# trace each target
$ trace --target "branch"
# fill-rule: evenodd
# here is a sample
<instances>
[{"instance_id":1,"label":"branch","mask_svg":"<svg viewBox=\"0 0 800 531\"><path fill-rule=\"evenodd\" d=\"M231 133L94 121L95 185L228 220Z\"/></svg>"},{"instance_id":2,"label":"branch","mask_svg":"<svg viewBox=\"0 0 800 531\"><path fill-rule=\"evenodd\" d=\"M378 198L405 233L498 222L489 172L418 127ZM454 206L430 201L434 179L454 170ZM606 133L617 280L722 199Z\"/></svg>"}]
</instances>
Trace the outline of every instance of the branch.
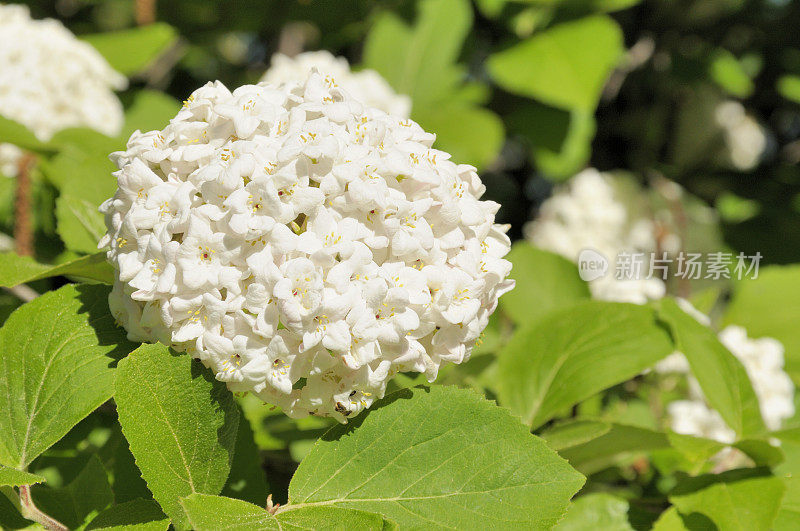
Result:
<instances>
[{"instance_id":1,"label":"branch","mask_svg":"<svg viewBox=\"0 0 800 531\"><path fill-rule=\"evenodd\" d=\"M16 242L16 253L22 256L31 256L33 253L33 231L31 221L31 213L32 209L31 200L31 178L30 173L35 161L35 156L30 153L25 153L20 159L18 165L18 174L16 178L16 187L14 229L14 238Z\"/></svg>"},{"instance_id":2,"label":"branch","mask_svg":"<svg viewBox=\"0 0 800 531\"><path fill-rule=\"evenodd\" d=\"M141 26L151 24L156 21L156 0L136 0L135 5L135 16L137 25Z\"/></svg>"},{"instance_id":3,"label":"branch","mask_svg":"<svg viewBox=\"0 0 800 531\"><path fill-rule=\"evenodd\" d=\"M31 496L30 485L21 485L19 489L20 506L24 517L40 524L46 529L53 531L69 531L68 528L36 507Z\"/></svg>"}]
</instances>

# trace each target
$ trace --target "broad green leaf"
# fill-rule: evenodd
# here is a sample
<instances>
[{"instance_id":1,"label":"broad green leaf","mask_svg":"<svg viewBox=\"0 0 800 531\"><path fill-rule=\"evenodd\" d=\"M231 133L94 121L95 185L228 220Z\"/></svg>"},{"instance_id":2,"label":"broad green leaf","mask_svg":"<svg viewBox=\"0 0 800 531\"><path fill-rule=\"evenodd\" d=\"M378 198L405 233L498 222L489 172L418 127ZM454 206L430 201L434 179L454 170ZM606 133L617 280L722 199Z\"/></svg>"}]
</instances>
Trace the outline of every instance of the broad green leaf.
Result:
<instances>
[{"instance_id":1,"label":"broad green leaf","mask_svg":"<svg viewBox=\"0 0 800 531\"><path fill-rule=\"evenodd\" d=\"M22 256L10 253L0 253L0 286L7 287L12 287L20 284L57 276L67 276L98 281L109 284L113 283L114 277L113 269L106 260L105 252L97 253L64 263L56 265L41 264L28 257Z\"/></svg>"},{"instance_id":2,"label":"broad green leaf","mask_svg":"<svg viewBox=\"0 0 800 531\"><path fill-rule=\"evenodd\" d=\"M43 482L46 480L40 476L23 471L1 465L0 466L0 486L11 486L30 485Z\"/></svg>"},{"instance_id":3,"label":"broad green leaf","mask_svg":"<svg viewBox=\"0 0 800 531\"><path fill-rule=\"evenodd\" d=\"M697 469L701 468L704 465L716 454L728 445L715 440L667 431L670 446L679 452L685 458Z\"/></svg>"},{"instance_id":4,"label":"broad green leaf","mask_svg":"<svg viewBox=\"0 0 800 531\"><path fill-rule=\"evenodd\" d=\"M530 144L532 154L538 170L551 180L558 181L567 179L585 167L591 153L591 144L596 131L594 112L578 110L569 111L553 107L531 100L525 105L516 106L506 118L510 130L524 136Z\"/></svg>"},{"instance_id":5,"label":"broad green leaf","mask_svg":"<svg viewBox=\"0 0 800 531\"><path fill-rule=\"evenodd\" d=\"M785 461L773 469L775 475L781 478L786 488L774 525L775 531L794 530L800 528L800 442L796 439L782 439L781 449L786 455Z\"/></svg>"},{"instance_id":6,"label":"broad green leaf","mask_svg":"<svg viewBox=\"0 0 800 531\"><path fill-rule=\"evenodd\" d=\"M479 520L481 527L550 527L562 516L569 499L583 484L584 479L508 412L471 391L449 387L405 389L390 395L369 412L327 432L298 467L289 487L289 503L283 510L312 506L332 506L356 509L379 514L405 528L455 528L474 527Z\"/></svg>"},{"instance_id":7,"label":"broad green leaf","mask_svg":"<svg viewBox=\"0 0 800 531\"><path fill-rule=\"evenodd\" d=\"M725 422L741 437L762 434L765 429L761 416L758 401L746 371L741 362L722 345L714 332L683 311L673 299L662 299L660 306L660 316L669 326L675 339L677 348L686 356L693 374L699 383L710 406L719 412Z\"/></svg>"},{"instance_id":8,"label":"broad green leaf","mask_svg":"<svg viewBox=\"0 0 800 531\"><path fill-rule=\"evenodd\" d=\"M159 129L163 129L181 108L181 104L170 96L158 91L144 89L135 93L132 103L125 113L125 124L122 136L127 137L137 129L144 132Z\"/></svg>"},{"instance_id":9,"label":"broad green leaf","mask_svg":"<svg viewBox=\"0 0 800 531\"><path fill-rule=\"evenodd\" d=\"M594 114L588 111L574 110L569 115L569 124L567 132L562 144L555 150L547 146L534 146L532 152L537 169L550 179L556 181L566 180L584 167L591 157L591 146L596 130L596 125Z\"/></svg>"},{"instance_id":10,"label":"broad green leaf","mask_svg":"<svg viewBox=\"0 0 800 531\"><path fill-rule=\"evenodd\" d=\"M266 503L268 488L262 464L262 459L259 449L254 440L254 434L249 422L242 418L239 423L235 449L230 473L221 495L241 499L262 506ZM267 409L262 402L261 408Z\"/></svg>"},{"instance_id":11,"label":"broad green leaf","mask_svg":"<svg viewBox=\"0 0 800 531\"><path fill-rule=\"evenodd\" d=\"M103 286L69 285L43 295L15 310L0 331L0 396L6 397L0 416L0 463L22 469L35 458L61 438L82 419L111 397L114 384L114 368L116 361L135 347L125 339L125 331L117 327L108 307L109 288Z\"/></svg>"},{"instance_id":12,"label":"broad green leaf","mask_svg":"<svg viewBox=\"0 0 800 531\"><path fill-rule=\"evenodd\" d=\"M366 39L364 46L364 65L376 70L400 93L410 95L414 106L425 106L449 95L462 76L462 71L454 65L472 23L472 8L467 0L427 0L417 4L418 12L414 26L409 28L396 14L386 11L378 17Z\"/></svg>"},{"instance_id":13,"label":"broad green leaf","mask_svg":"<svg viewBox=\"0 0 800 531\"><path fill-rule=\"evenodd\" d=\"M39 140L35 135L22 125L17 122L4 117L0 114L0 143L8 143L13 144L23 149L41 153L48 153L54 150L49 143Z\"/></svg>"},{"instance_id":14,"label":"broad green leaf","mask_svg":"<svg viewBox=\"0 0 800 531\"><path fill-rule=\"evenodd\" d=\"M653 526L652 531L688 531L688 530L682 516L674 506L670 506L667 510L663 512Z\"/></svg>"},{"instance_id":15,"label":"broad green leaf","mask_svg":"<svg viewBox=\"0 0 800 531\"><path fill-rule=\"evenodd\" d=\"M346 531L353 529L363 529L378 530L396 528L391 522L386 521L379 515L356 510L325 506L307 507L286 511L273 516L263 508L241 500L219 496L193 494L180 500L191 526L195 531L253 530L332 529Z\"/></svg>"},{"instance_id":16,"label":"broad green leaf","mask_svg":"<svg viewBox=\"0 0 800 531\"><path fill-rule=\"evenodd\" d=\"M50 143L59 149L59 156L63 152L90 154L96 154L100 156L110 163L108 159L108 154L125 148L125 142L118 138L111 137L90 128L84 127L73 127L56 132L52 138Z\"/></svg>"},{"instance_id":17,"label":"broad green leaf","mask_svg":"<svg viewBox=\"0 0 800 531\"><path fill-rule=\"evenodd\" d=\"M535 34L528 40L490 56L488 63L489 72L498 85L511 92L534 98L555 107L591 111L596 107L604 84L623 52L622 32L616 22L605 15L580 18L576 20L562 23Z\"/></svg>"},{"instance_id":18,"label":"broad green leaf","mask_svg":"<svg viewBox=\"0 0 800 531\"><path fill-rule=\"evenodd\" d=\"M670 336L657 321L655 312L649 308L631 304L588 301L554 312L532 326L519 329L499 354L499 393L500 403L522 418L524 423L534 429L566 409L600 391L633 377L671 352L673 348Z\"/></svg>"},{"instance_id":19,"label":"broad green leaf","mask_svg":"<svg viewBox=\"0 0 800 531\"><path fill-rule=\"evenodd\" d=\"M46 513L72 529L83 526L86 522L108 507L113 503L113 494L110 487L106 471L97 456L92 456L85 467L73 481L65 487L56 489L43 486L36 486L31 489L31 493L36 506Z\"/></svg>"},{"instance_id":20,"label":"broad green leaf","mask_svg":"<svg viewBox=\"0 0 800 531\"><path fill-rule=\"evenodd\" d=\"M669 447L669 440L666 434L642 427L615 423L608 432L585 443L565 449L559 453L569 461L572 466L585 474L591 474L614 464L617 457L627 455L631 453L647 451Z\"/></svg>"},{"instance_id":21,"label":"broad green leaf","mask_svg":"<svg viewBox=\"0 0 800 531\"><path fill-rule=\"evenodd\" d=\"M238 410L232 396L223 383L214 379L213 374L188 355L175 352L160 344L141 346L120 363L117 373L115 398L122 430L150 491L177 528L186 528L187 522L178 500L193 493L217 494L222 490L230 469L239 419Z\"/></svg>"},{"instance_id":22,"label":"broad green leaf","mask_svg":"<svg viewBox=\"0 0 800 531\"><path fill-rule=\"evenodd\" d=\"M98 205L79 196L68 194L63 194L57 199L56 215L58 223L57 227L58 233L68 249L75 252L88 253L97 253L97 244L106 231L103 215L98 210Z\"/></svg>"},{"instance_id":23,"label":"broad green leaf","mask_svg":"<svg viewBox=\"0 0 800 531\"><path fill-rule=\"evenodd\" d=\"M747 279L737 283L733 298L723 318L723 325L735 324L746 328L750 337L772 337L782 342L785 349L785 369L796 381L800 382L800 301L800 264L788 266L772 266L761 268L757 279Z\"/></svg>"},{"instance_id":24,"label":"broad green leaf","mask_svg":"<svg viewBox=\"0 0 800 531\"><path fill-rule=\"evenodd\" d=\"M800 103L800 76L792 75L785 75L778 79L777 84L777 91L785 98L796 103Z\"/></svg>"},{"instance_id":25,"label":"broad green leaf","mask_svg":"<svg viewBox=\"0 0 800 531\"><path fill-rule=\"evenodd\" d=\"M108 138L88 130L73 130L75 134L70 140L70 144L53 157L39 161L39 165L47 179L51 183L63 193L68 193L87 200L98 205L113 194L117 187L117 182L112 173L118 168L107 158L110 152L124 148L124 143L110 143Z\"/></svg>"},{"instance_id":26,"label":"broad green leaf","mask_svg":"<svg viewBox=\"0 0 800 531\"><path fill-rule=\"evenodd\" d=\"M554 450L559 451L586 443L607 433L611 430L612 425L607 422L596 420L577 419L558 424L539 434Z\"/></svg>"},{"instance_id":27,"label":"broad green leaf","mask_svg":"<svg viewBox=\"0 0 800 531\"><path fill-rule=\"evenodd\" d=\"M467 0L427 0L417 3L417 16L412 26L408 26L399 16L389 11L380 14L371 28L364 45L364 64L380 73L399 93L409 95L413 103L411 117L428 130L437 134L436 147L451 153L454 161L484 167L495 159L502 145L504 137L502 121L492 112L477 105L489 96L485 85L477 83L464 84L467 69L455 64L472 23L472 8Z\"/></svg>"},{"instance_id":28,"label":"broad green leaf","mask_svg":"<svg viewBox=\"0 0 800 531\"><path fill-rule=\"evenodd\" d=\"M161 22L136 28L99 34L84 36L80 37L97 49L115 70L127 76L138 73L145 69L151 64L164 52L177 41L178 37L177 31L171 26Z\"/></svg>"},{"instance_id":29,"label":"broad green leaf","mask_svg":"<svg viewBox=\"0 0 800 531\"><path fill-rule=\"evenodd\" d=\"M462 103L450 104L444 103L414 109L414 118L425 130L437 133L435 147L451 154L454 161L479 167L484 167L493 161L499 152L504 140L503 123L497 115L481 107Z\"/></svg>"},{"instance_id":30,"label":"broad green leaf","mask_svg":"<svg viewBox=\"0 0 800 531\"><path fill-rule=\"evenodd\" d=\"M170 525L170 521L163 513L158 504L152 500L137 499L108 508L91 521L86 528L87 531L99 529L125 531L166 531Z\"/></svg>"},{"instance_id":31,"label":"broad green leaf","mask_svg":"<svg viewBox=\"0 0 800 531\"><path fill-rule=\"evenodd\" d=\"M516 282L515 288L500 299L501 308L515 321L521 325L525 325L538 321L552 311L561 309L590 298L589 286L578 276L578 270L574 263L556 254L536 248L525 242L516 242L506 258L513 264L511 276Z\"/></svg>"},{"instance_id":32,"label":"broad green leaf","mask_svg":"<svg viewBox=\"0 0 800 531\"><path fill-rule=\"evenodd\" d=\"M601 529L605 531L634 531L627 518L629 506L628 502L621 498L605 493L586 494L578 498L572 503L565 517L554 527L554 531L577 531L593 529Z\"/></svg>"},{"instance_id":33,"label":"broad green leaf","mask_svg":"<svg viewBox=\"0 0 800 531\"><path fill-rule=\"evenodd\" d=\"M754 439L746 439L735 442L732 446L740 450L753 460L757 466L775 467L784 461L784 455L782 449L771 444L768 440Z\"/></svg>"},{"instance_id":34,"label":"broad green leaf","mask_svg":"<svg viewBox=\"0 0 800 531\"><path fill-rule=\"evenodd\" d=\"M669 499L681 514L688 515L699 513L705 516L719 529L769 529L776 517L785 488L779 478L765 474L769 472L762 469L739 469L725 473L688 478L681 482L670 494Z\"/></svg>"},{"instance_id":35,"label":"broad green leaf","mask_svg":"<svg viewBox=\"0 0 800 531\"><path fill-rule=\"evenodd\" d=\"M754 87L754 83L747 74L737 58L732 54L726 50L720 49L712 59L709 68L710 77L721 87L730 94L739 98L745 98L752 94Z\"/></svg>"}]
</instances>

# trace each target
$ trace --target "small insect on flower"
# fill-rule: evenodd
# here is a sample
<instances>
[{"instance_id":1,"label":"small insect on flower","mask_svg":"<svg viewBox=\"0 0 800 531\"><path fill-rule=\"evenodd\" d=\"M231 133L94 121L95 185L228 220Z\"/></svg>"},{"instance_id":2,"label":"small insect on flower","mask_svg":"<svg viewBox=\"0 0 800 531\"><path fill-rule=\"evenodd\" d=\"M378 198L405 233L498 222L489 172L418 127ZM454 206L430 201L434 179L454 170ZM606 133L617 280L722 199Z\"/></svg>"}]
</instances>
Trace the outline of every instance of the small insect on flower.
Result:
<instances>
[{"instance_id":1,"label":"small insect on flower","mask_svg":"<svg viewBox=\"0 0 800 531\"><path fill-rule=\"evenodd\" d=\"M162 342L197 358L234 392L251 392L296 418L310 414L333 417L342 422L366 409L384 395L388 381L399 372L423 372L433 382L442 363L466 361L502 294L511 289L508 228L493 223L499 204L479 199L485 190L473 167L452 162L449 155L432 149L434 137L404 115L392 115L356 100L341 88L345 82L314 72L282 85L245 85L231 92L217 81L195 91L165 130L133 134L125 151L114 154L118 191L100 207L106 216L107 234L101 243L117 275L109 303L132 340ZM205 132L204 142L191 142Z\"/></svg>"}]
</instances>

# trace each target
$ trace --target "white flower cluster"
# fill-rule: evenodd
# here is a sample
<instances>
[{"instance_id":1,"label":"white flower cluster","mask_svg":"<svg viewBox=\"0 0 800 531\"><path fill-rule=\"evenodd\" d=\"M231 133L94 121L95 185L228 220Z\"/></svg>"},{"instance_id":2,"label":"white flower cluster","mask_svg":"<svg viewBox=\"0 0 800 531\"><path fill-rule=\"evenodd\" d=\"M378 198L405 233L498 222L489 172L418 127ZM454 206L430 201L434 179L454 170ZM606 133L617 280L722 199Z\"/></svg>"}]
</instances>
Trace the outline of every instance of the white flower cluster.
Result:
<instances>
[{"instance_id":1,"label":"white flower cluster","mask_svg":"<svg viewBox=\"0 0 800 531\"><path fill-rule=\"evenodd\" d=\"M753 169L761 160L767 148L768 140L764 129L753 116L748 115L742 104L734 100L729 100L721 103L715 108L714 117L723 134L726 147L726 157L730 165L735 169L745 171Z\"/></svg>"},{"instance_id":2,"label":"white flower cluster","mask_svg":"<svg viewBox=\"0 0 800 531\"><path fill-rule=\"evenodd\" d=\"M408 96L397 94L383 77L374 70L369 69L353 72L346 58L333 56L329 51L322 50L301 53L293 57L278 53L272 56L270 67L260 81L276 85L306 79L313 70L336 79L337 83L352 97L369 107L373 107L400 118L409 118L411 109L411 100Z\"/></svg>"},{"instance_id":3,"label":"white flower cluster","mask_svg":"<svg viewBox=\"0 0 800 531\"><path fill-rule=\"evenodd\" d=\"M60 130L71 127L89 127L108 135L119 134L123 121L122 107L113 90L126 88L127 79L112 69L101 55L89 44L79 40L58 21L52 19L32 20L27 6L11 5L0 5L0 115L20 123L30 130L41 140L47 140ZM0 144L0 173L13 178L16 174L21 151L13 145Z\"/></svg>"},{"instance_id":4,"label":"white flower cluster","mask_svg":"<svg viewBox=\"0 0 800 531\"><path fill-rule=\"evenodd\" d=\"M557 253L572 261L577 261L581 250L594 249L610 261L610 271L604 276L591 281L589 285L594 297L605 300L643 304L649 300L661 298L665 292L664 282L657 278L648 278L619 280L614 277L614 260L619 252L651 252L656 250L654 222L644 217L634 218L619 198L610 177L592 168L583 171L572 178L567 185L556 191L553 196L544 202L536 219L525 226L526 238L537 247Z\"/></svg>"},{"instance_id":5,"label":"white flower cluster","mask_svg":"<svg viewBox=\"0 0 800 531\"><path fill-rule=\"evenodd\" d=\"M448 154L431 148L434 137L412 122L360 104L337 85L335 78L314 72L303 83L245 85L231 92L218 81L196 90L165 130L133 134L125 152L114 153L119 189L102 207L109 231L101 242L118 274L109 305L133 340L158 341L189 352L213 370L234 391L250 391L294 417L312 414L346 420L382 397L388 380L400 371L417 371L434 380L441 363L466 361L503 292L510 290L507 228L493 223L499 204L479 200L485 189L473 167L450 162Z\"/></svg>"},{"instance_id":6,"label":"white flower cluster","mask_svg":"<svg viewBox=\"0 0 800 531\"><path fill-rule=\"evenodd\" d=\"M743 365L749 377L760 406L760 411L766 427L770 430L779 430L784 420L794 416L794 385L791 379L784 371L784 348L780 342L772 338L749 339L745 329L731 324L718 334L720 340ZM689 389L689 399L671 402L668 406L668 413L671 420L673 430L679 433L709 438L726 443L732 443L735 439L735 434L724 422L718 412L708 407L698 382L690 373L689 363L681 353L674 353L655 367L657 372L687 374Z\"/></svg>"}]
</instances>

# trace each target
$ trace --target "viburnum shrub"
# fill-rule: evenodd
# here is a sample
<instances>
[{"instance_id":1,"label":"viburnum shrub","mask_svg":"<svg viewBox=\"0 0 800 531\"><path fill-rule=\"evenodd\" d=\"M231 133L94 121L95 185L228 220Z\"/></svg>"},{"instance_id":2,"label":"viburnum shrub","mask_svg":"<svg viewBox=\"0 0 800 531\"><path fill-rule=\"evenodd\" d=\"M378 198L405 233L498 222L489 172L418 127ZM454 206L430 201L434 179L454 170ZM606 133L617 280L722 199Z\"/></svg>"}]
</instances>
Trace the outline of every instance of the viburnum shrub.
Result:
<instances>
[{"instance_id":1,"label":"viburnum shrub","mask_svg":"<svg viewBox=\"0 0 800 531\"><path fill-rule=\"evenodd\" d=\"M337 11L315 2L272 2L267 10L236 1L219 13L210 2L29 2L32 8L0 4L0 443L0 529L98 530L465 529L798 530L800 455L795 385L800 381L800 268L796 261L797 62L786 34L794 4L714 8L711 0L693 0L691 8L632 2L534 3L440 0L354 4ZM725 31L708 31L720 19L731 20ZM30 15L56 14L64 23Z\"/></svg>"}]
</instances>

